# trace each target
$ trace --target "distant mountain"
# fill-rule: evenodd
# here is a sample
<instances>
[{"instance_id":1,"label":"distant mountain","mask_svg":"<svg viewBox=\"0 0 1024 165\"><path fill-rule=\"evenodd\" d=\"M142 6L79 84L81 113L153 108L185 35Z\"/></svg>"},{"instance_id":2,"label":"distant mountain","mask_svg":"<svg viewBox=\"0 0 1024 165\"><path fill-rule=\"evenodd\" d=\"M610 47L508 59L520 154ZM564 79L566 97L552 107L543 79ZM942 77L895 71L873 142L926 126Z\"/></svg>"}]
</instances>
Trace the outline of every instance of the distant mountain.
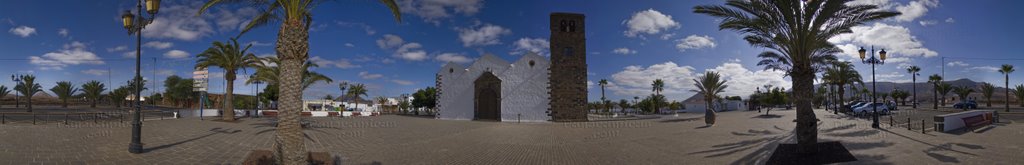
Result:
<instances>
[{"instance_id":1,"label":"distant mountain","mask_svg":"<svg viewBox=\"0 0 1024 165\"><path fill-rule=\"evenodd\" d=\"M909 103L913 97L913 91L914 83L909 83L877 82L877 91L880 93L890 93L895 89L903 90L911 93L911 97L908 97L907 103ZM950 84L955 87L960 86L965 86L974 88L976 91L968 97L975 97L983 107L986 101L981 92L980 86L982 82L978 82L968 79L957 79L959 80L947 81L943 81ZM924 103L932 103L934 92L933 93L934 87L931 83L927 83L927 79L923 80L919 79L917 83L917 99ZM1005 99L1005 93L1006 89L1000 84L993 84L996 88L993 93L992 99L994 107L997 103L1002 104ZM866 81L864 85L870 92L873 84L869 81ZM951 91L946 96L947 99L951 99L958 96ZM1011 104L1016 103L1016 98L1010 91L1010 95ZM849 85L847 85L847 91L843 92L848 96L850 96ZM856 87L860 90L861 86L857 83ZM947 105L951 103L947 100ZM818 85L814 87L817 89Z\"/></svg>"}]
</instances>

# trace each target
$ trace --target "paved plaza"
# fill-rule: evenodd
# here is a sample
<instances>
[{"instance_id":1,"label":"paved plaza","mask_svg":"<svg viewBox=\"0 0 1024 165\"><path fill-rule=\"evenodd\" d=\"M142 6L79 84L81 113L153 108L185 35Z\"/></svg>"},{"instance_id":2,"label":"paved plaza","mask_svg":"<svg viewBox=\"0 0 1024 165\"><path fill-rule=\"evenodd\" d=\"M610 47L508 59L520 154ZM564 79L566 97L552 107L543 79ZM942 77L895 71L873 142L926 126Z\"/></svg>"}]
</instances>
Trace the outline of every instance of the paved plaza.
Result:
<instances>
[{"instance_id":1,"label":"paved plaza","mask_svg":"<svg viewBox=\"0 0 1024 165\"><path fill-rule=\"evenodd\" d=\"M721 112L716 126L704 127L703 114L682 114L677 117L668 116L656 119L568 123L510 123L436 120L429 118L391 115L374 117L336 118L310 118L313 128L305 130L307 146L310 151L328 152L343 164L764 164L779 143L795 143L794 126L795 110L779 110L766 117L756 112ZM0 125L0 164L239 164L252 149L271 149L274 129L267 118L245 118L236 124L191 118L182 119L145 121L143 133L146 154L131 154L127 152L131 125L114 122L73 122L67 125L52 123L41 125L15 124ZM853 164L1011 164L1024 161L1024 141L1016 140L1024 135L1024 126L1013 120L1007 120L976 132L949 134L930 131L923 135L917 125L911 130L882 124L884 129L872 129L868 120L816 110L821 121L819 141L840 141L859 160Z\"/></svg>"}]
</instances>

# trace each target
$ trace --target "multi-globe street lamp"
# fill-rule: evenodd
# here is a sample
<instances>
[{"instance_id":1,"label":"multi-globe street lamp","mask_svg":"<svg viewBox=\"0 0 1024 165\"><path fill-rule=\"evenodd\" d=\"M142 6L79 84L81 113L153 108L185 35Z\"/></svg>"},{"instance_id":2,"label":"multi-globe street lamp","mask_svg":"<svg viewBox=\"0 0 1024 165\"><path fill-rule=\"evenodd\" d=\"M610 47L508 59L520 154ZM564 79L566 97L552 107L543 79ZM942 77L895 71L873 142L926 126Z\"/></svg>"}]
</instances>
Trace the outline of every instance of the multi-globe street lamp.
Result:
<instances>
[{"instance_id":1,"label":"multi-globe street lamp","mask_svg":"<svg viewBox=\"0 0 1024 165\"><path fill-rule=\"evenodd\" d=\"M16 98L15 96L16 102L16 108L20 108L20 96L17 87L17 85L21 83L21 77L24 75L12 75L11 78L16 84L15 85L15 89Z\"/></svg>"},{"instance_id":2,"label":"multi-globe street lamp","mask_svg":"<svg viewBox=\"0 0 1024 165\"><path fill-rule=\"evenodd\" d=\"M879 123L879 115L877 109L877 96L875 74L875 65L883 65L887 54L883 48L878 54L879 54L878 58L875 57L875 52L873 46L871 48L871 54L870 58L865 59L866 57L866 50L862 47L858 50L861 60L862 58L862 63L866 64L870 64L872 68L872 100L871 105L873 109L872 118L872 128L880 128Z\"/></svg>"},{"instance_id":3,"label":"multi-globe street lamp","mask_svg":"<svg viewBox=\"0 0 1024 165\"><path fill-rule=\"evenodd\" d=\"M141 78L140 66L141 62L141 42L142 38L141 33L145 26L153 22L160 6L160 0L145 0L146 12L150 18L146 18L146 15L142 14L143 8L143 0L137 0L137 8L136 12L138 16L134 15L130 10L126 10L124 14L122 15L123 27L128 30L129 35L136 35L137 39L135 78L136 88L134 92L134 98L135 102L132 103L135 112L133 116L132 127L132 135L131 142L128 149L130 153L144 153L143 146L141 142L141 89L142 85Z\"/></svg>"}]
</instances>

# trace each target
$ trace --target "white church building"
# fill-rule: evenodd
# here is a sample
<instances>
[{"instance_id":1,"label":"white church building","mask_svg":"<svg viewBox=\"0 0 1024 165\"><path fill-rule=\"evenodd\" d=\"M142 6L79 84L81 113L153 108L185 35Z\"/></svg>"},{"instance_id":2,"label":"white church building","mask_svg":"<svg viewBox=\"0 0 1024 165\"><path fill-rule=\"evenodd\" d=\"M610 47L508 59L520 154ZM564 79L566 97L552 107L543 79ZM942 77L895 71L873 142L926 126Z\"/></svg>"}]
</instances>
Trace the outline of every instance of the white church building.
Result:
<instances>
[{"instance_id":1,"label":"white church building","mask_svg":"<svg viewBox=\"0 0 1024 165\"><path fill-rule=\"evenodd\" d=\"M549 60L532 52L511 63L490 54L485 55L466 68L453 62L444 65L438 73L439 92L438 105L442 105L436 118L452 120L489 120L534 122L552 120L546 111L550 108L548 91L549 84L548 76Z\"/></svg>"}]
</instances>

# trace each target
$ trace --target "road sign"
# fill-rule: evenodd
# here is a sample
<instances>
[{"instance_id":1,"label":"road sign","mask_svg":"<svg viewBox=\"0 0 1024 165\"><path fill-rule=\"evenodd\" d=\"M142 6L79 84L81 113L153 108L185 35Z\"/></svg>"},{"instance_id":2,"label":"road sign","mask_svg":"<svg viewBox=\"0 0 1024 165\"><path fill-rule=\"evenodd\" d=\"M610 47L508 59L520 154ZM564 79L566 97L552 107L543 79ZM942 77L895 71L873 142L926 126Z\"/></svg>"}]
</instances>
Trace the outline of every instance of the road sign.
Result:
<instances>
[{"instance_id":1,"label":"road sign","mask_svg":"<svg viewBox=\"0 0 1024 165\"><path fill-rule=\"evenodd\" d=\"M208 89L208 84L209 74L208 70L204 69L202 70L197 70L193 72L193 91L206 92Z\"/></svg>"}]
</instances>

